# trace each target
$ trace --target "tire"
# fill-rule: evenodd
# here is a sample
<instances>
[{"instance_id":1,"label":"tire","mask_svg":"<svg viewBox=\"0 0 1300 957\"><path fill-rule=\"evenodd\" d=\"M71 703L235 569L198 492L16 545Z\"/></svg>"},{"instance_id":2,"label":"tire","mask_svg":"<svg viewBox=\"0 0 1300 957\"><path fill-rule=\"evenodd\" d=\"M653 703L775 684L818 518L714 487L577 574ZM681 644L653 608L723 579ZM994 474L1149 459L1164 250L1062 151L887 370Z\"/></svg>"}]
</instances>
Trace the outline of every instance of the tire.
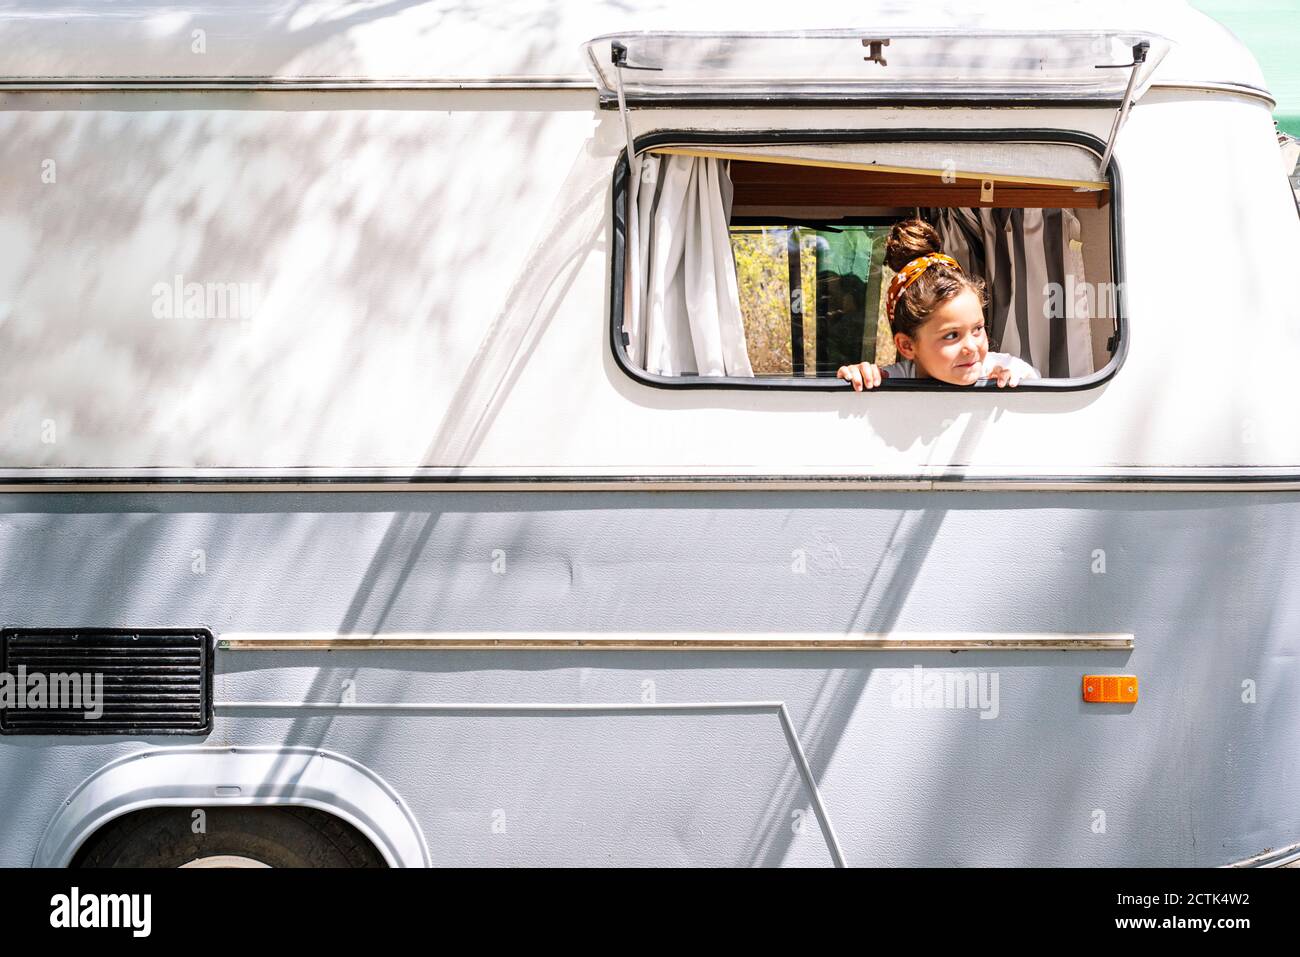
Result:
<instances>
[{"instance_id":1,"label":"tire","mask_svg":"<svg viewBox=\"0 0 1300 957\"><path fill-rule=\"evenodd\" d=\"M388 866L378 851L355 827L327 813L306 807L206 807L205 833L193 833L195 809L167 807L134 812L105 825L82 845L70 866L77 868L271 867L276 868L380 868Z\"/></svg>"}]
</instances>

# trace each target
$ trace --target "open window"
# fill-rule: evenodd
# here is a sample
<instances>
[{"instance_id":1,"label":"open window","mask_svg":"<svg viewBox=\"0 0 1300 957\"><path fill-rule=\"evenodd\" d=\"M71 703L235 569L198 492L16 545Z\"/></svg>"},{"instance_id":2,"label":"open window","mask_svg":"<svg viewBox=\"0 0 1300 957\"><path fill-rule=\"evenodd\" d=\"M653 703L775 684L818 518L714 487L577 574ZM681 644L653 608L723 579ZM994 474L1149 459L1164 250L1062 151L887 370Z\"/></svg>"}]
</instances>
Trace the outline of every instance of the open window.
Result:
<instances>
[{"instance_id":1,"label":"open window","mask_svg":"<svg viewBox=\"0 0 1300 957\"><path fill-rule=\"evenodd\" d=\"M620 362L635 376L657 385L699 387L847 388L835 375L840 364L893 361L893 341L880 301L892 275L882 259L890 225L919 214L939 230L946 252L987 284L990 348L1020 357L1042 372L1029 388L1082 388L1112 374L1124 344L1116 219L1117 181L1109 156L1125 116L1167 46L1159 38L1110 35L1000 35L981 48L967 38L937 35L876 38L828 33L782 37L667 35L603 38L587 45L602 94L620 105L631 148L616 178L613 343ZM857 100L944 101L956 84L971 98L994 104L1044 99L1105 106L1115 114L1109 143L1078 133L1037 130L793 130L657 133L631 143L627 112L639 103ZM940 382L890 380L895 387L939 388Z\"/></svg>"},{"instance_id":2,"label":"open window","mask_svg":"<svg viewBox=\"0 0 1300 957\"><path fill-rule=\"evenodd\" d=\"M615 346L629 370L659 385L846 388L835 376L839 366L864 361L885 365L897 358L883 303L892 273L884 261L885 240L893 223L919 214L938 230L945 250L969 273L985 279L990 350L1009 353L1031 364L1044 377L1029 388L1082 387L1110 368L1123 340L1114 228L1115 189L1111 178L1097 179L1098 143L1067 134L988 132L967 140L952 132L842 133L797 133L798 142L755 144L707 134L663 134L641 151L636 209L631 213L638 246L624 250L615 320ZM889 387L943 387L935 382L898 380Z\"/></svg>"}]
</instances>

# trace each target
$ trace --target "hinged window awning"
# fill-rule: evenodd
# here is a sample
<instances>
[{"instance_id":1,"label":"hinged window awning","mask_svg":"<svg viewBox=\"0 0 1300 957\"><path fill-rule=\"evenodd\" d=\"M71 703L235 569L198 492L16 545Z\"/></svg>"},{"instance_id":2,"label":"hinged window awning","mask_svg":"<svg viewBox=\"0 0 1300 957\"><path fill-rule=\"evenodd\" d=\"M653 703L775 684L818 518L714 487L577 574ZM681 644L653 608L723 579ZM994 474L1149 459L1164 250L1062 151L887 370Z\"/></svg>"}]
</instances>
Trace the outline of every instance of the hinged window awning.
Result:
<instances>
[{"instance_id":1,"label":"hinged window awning","mask_svg":"<svg viewBox=\"0 0 1300 957\"><path fill-rule=\"evenodd\" d=\"M765 102L843 98L897 101L1058 101L1121 104L1133 73L1135 46L1147 43L1146 59L1128 98L1139 98L1171 42L1155 34L1064 31L1007 33L836 30L779 34L637 33L600 36L584 46L602 100L616 101L621 83L627 104L731 100Z\"/></svg>"}]
</instances>

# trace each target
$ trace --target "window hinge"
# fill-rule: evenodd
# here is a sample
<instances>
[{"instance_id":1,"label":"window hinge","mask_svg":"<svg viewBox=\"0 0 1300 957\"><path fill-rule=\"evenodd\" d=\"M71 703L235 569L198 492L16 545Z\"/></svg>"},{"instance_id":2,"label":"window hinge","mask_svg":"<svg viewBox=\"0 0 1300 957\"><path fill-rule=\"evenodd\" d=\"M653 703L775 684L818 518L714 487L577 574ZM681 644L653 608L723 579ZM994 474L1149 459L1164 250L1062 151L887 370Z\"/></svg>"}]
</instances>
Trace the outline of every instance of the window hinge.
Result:
<instances>
[{"instance_id":1,"label":"window hinge","mask_svg":"<svg viewBox=\"0 0 1300 957\"><path fill-rule=\"evenodd\" d=\"M611 46L611 61L616 68L651 71L663 71L663 66L635 65L627 62L628 52L626 45L619 41L612 41Z\"/></svg>"},{"instance_id":2,"label":"window hinge","mask_svg":"<svg viewBox=\"0 0 1300 957\"><path fill-rule=\"evenodd\" d=\"M890 45L890 40L886 38L882 39L873 39L863 38L861 41L862 46L869 48L869 55L863 57L864 61L877 63L883 67L887 66L887 61L883 55L883 47Z\"/></svg>"},{"instance_id":3,"label":"window hinge","mask_svg":"<svg viewBox=\"0 0 1300 957\"><path fill-rule=\"evenodd\" d=\"M1119 337L1117 331L1107 339L1106 347L1108 352L1113 355L1117 349Z\"/></svg>"}]
</instances>

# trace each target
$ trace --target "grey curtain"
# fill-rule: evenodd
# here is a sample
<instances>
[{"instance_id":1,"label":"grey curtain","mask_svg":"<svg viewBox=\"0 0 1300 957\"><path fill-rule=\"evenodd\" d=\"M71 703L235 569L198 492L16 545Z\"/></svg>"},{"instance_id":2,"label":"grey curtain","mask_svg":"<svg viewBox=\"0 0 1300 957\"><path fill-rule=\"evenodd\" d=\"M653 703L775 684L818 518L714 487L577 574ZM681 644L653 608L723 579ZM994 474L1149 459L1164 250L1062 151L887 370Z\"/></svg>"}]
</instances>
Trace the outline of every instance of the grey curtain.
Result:
<instances>
[{"instance_id":1,"label":"grey curtain","mask_svg":"<svg viewBox=\"0 0 1300 957\"><path fill-rule=\"evenodd\" d=\"M1090 308L1086 292L1079 221L1071 209L1002 209L938 208L926 210L926 218L936 227L943 241L944 251L955 258L966 272L985 277L988 295L987 315L991 350L1012 353L1032 365L1046 378L1079 377L1093 372Z\"/></svg>"}]
</instances>

